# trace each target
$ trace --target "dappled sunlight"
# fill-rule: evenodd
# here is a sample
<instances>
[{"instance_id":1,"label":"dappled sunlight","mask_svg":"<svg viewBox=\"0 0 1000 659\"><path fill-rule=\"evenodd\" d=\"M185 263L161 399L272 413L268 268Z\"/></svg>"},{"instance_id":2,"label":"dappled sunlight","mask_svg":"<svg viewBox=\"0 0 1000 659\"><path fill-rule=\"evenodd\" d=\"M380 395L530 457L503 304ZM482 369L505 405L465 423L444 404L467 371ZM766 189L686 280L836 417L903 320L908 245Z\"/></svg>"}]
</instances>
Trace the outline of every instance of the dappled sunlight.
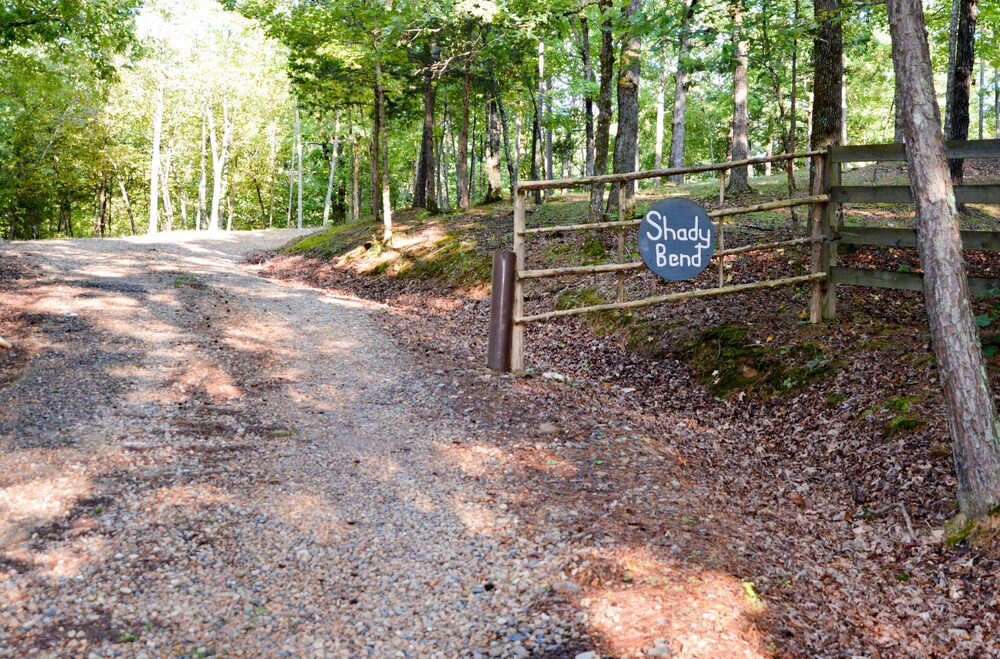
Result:
<instances>
[{"instance_id":1,"label":"dappled sunlight","mask_svg":"<svg viewBox=\"0 0 1000 659\"><path fill-rule=\"evenodd\" d=\"M97 525L92 519L75 521L67 533L68 539L37 553L30 554L30 559L36 567L40 568L43 576L52 579L68 578L78 575L86 566L106 560L109 552L109 539L103 536L83 535L96 531ZM19 552L13 552L14 558L27 559L29 556L21 556Z\"/></svg>"},{"instance_id":2,"label":"dappled sunlight","mask_svg":"<svg viewBox=\"0 0 1000 659\"><path fill-rule=\"evenodd\" d=\"M218 403L235 400L243 396L243 389L238 386L230 373L219 365L205 360L191 363L179 374L167 380L167 386L177 389L182 394L189 398L194 392L201 392L208 396L213 402Z\"/></svg>"},{"instance_id":3,"label":"dappled sunlight","mask_svg":"<svg viewBox=\"0 0 1000 659\"><path fill-rule=\"evenodd\" d=\"M174 513L178 508L201 509L211 508L233 503L232 495L220 487L206 483L199 484L162 486L155 489L147 494L145 506L149 507L151 512L155 517Z\"/></svg>"},{"instance_id":4,"label":"dappled sunlight","mask_svg":"<svg viewBox=\"0 0 1000 659\"><path fill-rule=\"evenodd\" d=\"M22 536L35 527L55 521L68 515L72 510L78 501L90 495L92 491L92 484L88 478L82 474L74 474L68 476L35 478L0 489L0 549L9 547L11 543L20 542L27 538Z\"/></svg>"},{"instance_id":5,"label":"dappled sunlight","mask_svg":"<svg viewBox=\"0 0 1000 659\"><path fill-rule=\"evenodd\" d=\"M286 494L269 502L267 510L279 519L281 523L295 528L302 533L314 536L317 542L334 544L342 542L351 529L353 520L345 519L340 513L335 503L325 496L299 491Z\"/></svg>"},{"instance_id":6,"label":"dappled sunlight","mask_svg":"<svg viewBox=\"0 0 1000 659\"><path fill-rule=\"evenodd\" d=\"M450 462L468 476L480 477L493 475L498 467L507 461L506 454L497 447L478 443L467 446L441 445L439 449L443 455L449 458Z\"/></svg>"}]
</instances>

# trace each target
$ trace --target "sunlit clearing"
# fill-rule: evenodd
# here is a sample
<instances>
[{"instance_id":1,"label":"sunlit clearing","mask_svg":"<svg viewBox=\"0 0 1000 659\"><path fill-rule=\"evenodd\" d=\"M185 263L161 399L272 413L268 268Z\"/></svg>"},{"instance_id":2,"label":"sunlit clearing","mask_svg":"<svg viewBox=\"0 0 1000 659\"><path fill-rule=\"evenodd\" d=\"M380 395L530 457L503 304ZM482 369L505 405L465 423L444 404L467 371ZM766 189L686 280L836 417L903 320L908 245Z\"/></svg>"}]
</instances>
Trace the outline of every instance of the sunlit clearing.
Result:
<instances>
[{"instance_id":1,"label":"sunlit clearing","mask_svg":"<svg viewBox=\"0 0 1000 659\"><path fill-rule=\"evenodd\" d=\"M683 647L682 656L712 657L727 656L770 656L763 647L753 620L765 609L751 582L742 582L732 575L716 571L698 571L690 564L672 564L656 557L646 549L610 550L595 550L569 572L569 577L587 589L588 596L578 602L587 612L588 625L607 639L615 651L625 653L656 638L666 638Z\"/></svg>"}]
</instances>

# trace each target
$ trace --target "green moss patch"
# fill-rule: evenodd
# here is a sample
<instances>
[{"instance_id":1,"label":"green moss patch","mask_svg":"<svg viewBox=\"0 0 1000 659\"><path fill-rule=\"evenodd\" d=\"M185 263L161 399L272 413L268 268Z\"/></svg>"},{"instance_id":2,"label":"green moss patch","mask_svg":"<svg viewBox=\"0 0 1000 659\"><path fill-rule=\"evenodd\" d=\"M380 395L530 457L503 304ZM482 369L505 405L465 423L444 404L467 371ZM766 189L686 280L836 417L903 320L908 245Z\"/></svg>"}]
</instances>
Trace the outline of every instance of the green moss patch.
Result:
<instances>
[{"instance_id":1,"label":"green moss patch","mask_svg":"<svg viewBox=\"0 0 1000 659\"><path fill-rule=\"evenodd\" d=\"M704 385L717 396L725 396L736 391L754 391L765 396L800 390L833 374L832 359L827 356L824 347L812 342L805 342L789 346L767 347L756 344L748 338L750 327L745 325L725 325L704 331L679 349L678 356L691 365Z\"/></svg>"}]
</instances>

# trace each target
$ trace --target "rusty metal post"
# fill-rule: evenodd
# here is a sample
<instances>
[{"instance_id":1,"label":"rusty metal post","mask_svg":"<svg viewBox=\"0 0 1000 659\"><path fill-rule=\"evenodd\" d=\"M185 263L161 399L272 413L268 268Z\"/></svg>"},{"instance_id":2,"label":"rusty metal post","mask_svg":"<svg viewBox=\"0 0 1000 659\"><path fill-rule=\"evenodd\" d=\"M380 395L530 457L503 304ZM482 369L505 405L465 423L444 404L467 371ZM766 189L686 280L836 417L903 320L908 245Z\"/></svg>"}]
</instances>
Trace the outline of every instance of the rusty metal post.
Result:
<instances>
[{"instance_id":1,"label":"rusty metal post","mask_svg":"<svg viewBox=\"0 0 1000 659\"><path fill-rule=\"evenodd\" d=\"M514 285L516 273L516 257L515 252L496 250L493 257L492 284L487 364L490 369L508 373L511 369L511 346L513 330Z\"/></svg>"}]
</instances>

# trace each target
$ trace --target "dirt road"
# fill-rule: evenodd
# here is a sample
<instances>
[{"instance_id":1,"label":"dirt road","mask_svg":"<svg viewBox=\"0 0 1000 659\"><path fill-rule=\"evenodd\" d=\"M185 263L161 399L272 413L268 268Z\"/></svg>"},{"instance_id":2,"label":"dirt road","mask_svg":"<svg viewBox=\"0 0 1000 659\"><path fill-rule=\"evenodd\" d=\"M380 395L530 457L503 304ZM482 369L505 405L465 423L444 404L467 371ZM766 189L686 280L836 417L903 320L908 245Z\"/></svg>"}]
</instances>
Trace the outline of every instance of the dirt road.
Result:
<instances>
[{"instance_id":1,"label":"dirt road","mask_svg":"<svg viewBox=\"0 0 1000 659\"><path fill-rule=\"evenodd\" d=\"M3 248L30 266L35 278L26 284L28 331L15 348L32 354L24 370L0 389L0 656L22 657L34 650L49 656L535 656L573 657L594 647L582 615L560 596L576 587L559 581L567 550L557 531L524 534L507 506L508 484L489 450L453 452L470 439L465 425L439 412L441 400L465 396L460 383L418 369L382 330L364 303L254 277L237 265L244 252L283 244L293 233L280 231L211 236L179 233L160 239L25 242Z\"/></svg>"}]
</instances>

